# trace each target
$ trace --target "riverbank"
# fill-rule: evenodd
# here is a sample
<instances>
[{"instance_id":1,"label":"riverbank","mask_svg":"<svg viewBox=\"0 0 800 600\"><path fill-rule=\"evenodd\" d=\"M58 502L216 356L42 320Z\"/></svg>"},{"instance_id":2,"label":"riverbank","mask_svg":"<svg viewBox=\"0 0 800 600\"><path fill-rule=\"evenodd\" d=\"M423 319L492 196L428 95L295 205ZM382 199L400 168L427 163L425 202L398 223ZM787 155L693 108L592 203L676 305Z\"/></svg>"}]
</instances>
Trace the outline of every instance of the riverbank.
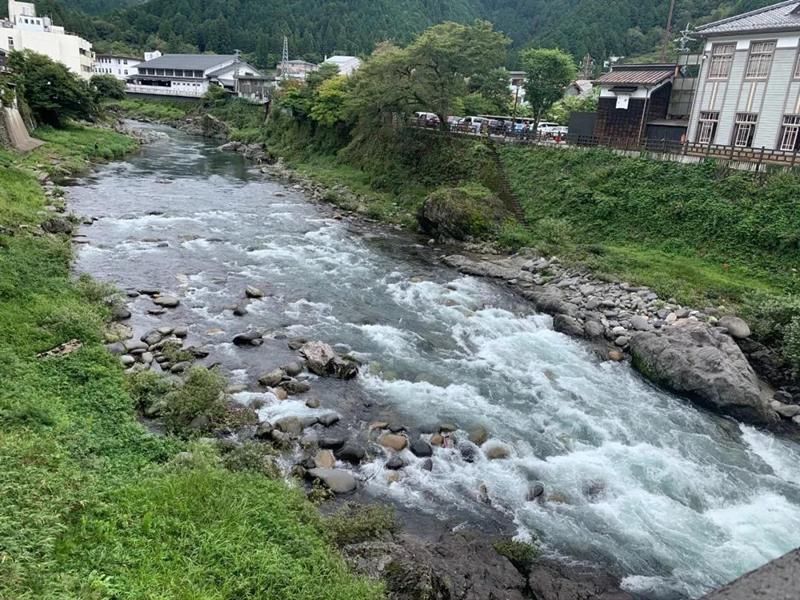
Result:
<instances>
[{"instance_id":1,"label":"riverbank","mask_svg":"<svg viewBox=\"0 0 800 600\"><path fill-rule=\"evenodd\" d=\"M36 135L48 144L25 156L0 151L0 321L4 334L0 340L0 428L0 515L0 596L18 599L37 598L132 596L261 598L264 594L284 598L380 598L380 586L354 577L331 545L322 520L298 489L255 472L246 461L234 471L224 468L216 446L151 434L138 422L131 390L118 361L104 347L112 308L107 302L112 290L87 278L74 278L70 273L74 219L68 214L56 178L68 177L102 159L118 159L137 147L133 139L105 129L71 127L65 130L37 130Z\"/></svg>"}]
</instances>

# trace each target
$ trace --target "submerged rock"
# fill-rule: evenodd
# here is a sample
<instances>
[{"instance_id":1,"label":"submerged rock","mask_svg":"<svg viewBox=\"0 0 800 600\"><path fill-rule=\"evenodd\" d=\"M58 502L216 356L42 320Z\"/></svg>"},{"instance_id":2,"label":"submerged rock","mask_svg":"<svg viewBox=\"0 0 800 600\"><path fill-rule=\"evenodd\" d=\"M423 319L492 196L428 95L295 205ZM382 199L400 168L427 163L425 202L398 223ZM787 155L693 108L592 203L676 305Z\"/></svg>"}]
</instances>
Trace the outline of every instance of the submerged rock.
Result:
<instances>
[{"instance_id":1,"label":"submerged rock","mask_svg":"<svg viewBox=\"0 0 800 600\"><path fill-rule=\"evenodd\" d=\"M670 390L684 395L707 409L750 423L762 425L772 423L778 418L761 396L758 379L741 350L731 337L702 323L686 320L657 332L635 332L630 342L634 366L648 378Z\"/></svg>"},{"instance_id":2,"label":"submerged rock","mask_svg":"<svg viewBox=\"0 0 800 600\"><path fill-rule=\"evenodd\" d=\"M153 298L154 304L166 308L172 308L176 307L180 304L180 300L176 296L170 295L159 295Z\"/></svg>"},{"instance_id":3,"label":"submerged rock","mask_svg":"<svg viewBox=\"0 0 800 600\"><path fill-rule=\"evenodd\" d=\"M308 476L321 481L332 491L337 494L344 494L349 493L355 490L357 486L357 482L354 476L347 471L339 469L327 468L315 468L308 471Z\"/></svg>"},{"instance_id":4,"label":"submerged rock","mask_svg":"<svg viewBox=\"0 0 800 600\"><path fill-rule=\"evenodd\" d=\"M258 346L263 344L263 338L261 334L254 331L237 334L233 339L233 344L237 346Z\"/></svg>"}]
</instances>

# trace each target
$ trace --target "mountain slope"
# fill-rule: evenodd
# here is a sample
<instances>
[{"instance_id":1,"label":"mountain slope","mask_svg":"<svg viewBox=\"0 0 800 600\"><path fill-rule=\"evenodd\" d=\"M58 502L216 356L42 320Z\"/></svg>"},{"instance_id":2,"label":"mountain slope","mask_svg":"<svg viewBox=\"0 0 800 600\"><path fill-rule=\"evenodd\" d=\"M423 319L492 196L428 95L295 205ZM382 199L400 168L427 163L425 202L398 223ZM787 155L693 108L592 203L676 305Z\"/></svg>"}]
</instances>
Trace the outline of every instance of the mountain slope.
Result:
<instances>
[{"instance_id":1,"label":"mountain slope","mask_svg":"<svg viewBox=\"0 0 800 600\"><path fill-rule=\"evenodd\" d=\"M403 43L425 28L445 20L466 22L485 17L511 37L516 48L531 45L558 46L581 58L587 51L600 60L612 54L632 55L650 51L662 41L670 0L268 0L152 0L138 5L136 0L62 0L61 17L69 27L94 39L139 49L154 48L175 52L195 50L229 52L237 48L252 55L261 65L272 65L278 60L284 34L288 36L292 55L318 60L331 53L367 54L379 41L390 40ZM689 22L703 22L770 4L774 0L677 0L673 29L681 29ZM82 9L95 11L119 9L112 14L88 19L77 11ZM53 6L54 0L43 0L40 4Z\"/></svg>"}]
</instances>

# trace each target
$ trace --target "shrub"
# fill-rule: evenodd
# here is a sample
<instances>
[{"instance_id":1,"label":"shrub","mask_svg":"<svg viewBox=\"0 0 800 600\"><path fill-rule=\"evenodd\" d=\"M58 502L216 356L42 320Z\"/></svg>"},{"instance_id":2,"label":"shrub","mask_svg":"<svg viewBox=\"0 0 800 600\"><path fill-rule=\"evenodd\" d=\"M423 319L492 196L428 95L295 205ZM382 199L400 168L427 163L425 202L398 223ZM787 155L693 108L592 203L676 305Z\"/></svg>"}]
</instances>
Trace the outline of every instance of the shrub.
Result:
<instances>
[{"instance_id":1,"label":"shrub","mask_svg":"<svg viewBox=\"0 0 800 600\"><path fill-rule=\"evenodd\" d=\"M202 367L193 367L180 387L169 393L164 400L165 407L163 412L166 424L170 431L183 435L208 433L224 420L226 412L225 394L225 381L219 373Z\"/></svg>"},{"instance_id":2,"label":"shrub","mask_svg":"<svg viewBox=\"0 0 800 600\"><path fill-rule=\"evenodd\" d=\"M275 461L273 452L270 445L249 441L243 444L230 447L223 447L222 461L225 468L234 472L248 472L260 474L273 479L281 477L281 472Z\"/></svg>"},{"instance_id":3,"label":"shrub","mask_svg":"<svg viewBox=\"0 0 800 600\"><path fill-rule=\"evenodd\" d=\"M419 212L418 220L423 231L433 234L462 240L475 237L482 237L489 233L496 224L503 212L502 205L498 198L485 187L475 184L471 184L453 188L449 187L438 189L427 197Z\"/></svg>"},{"instance_id":4,"label":"shrub","mask_svg":"<svg viewBox=\"0 0 800 600\"><path fill-rule=\"evenodd\" d=\"M164 400L167 394L174 390L174 385L170 380L163 376L151 371L143 371L128 376L126 380L127 389L134 402L135 407L139 410L146 413L150 411L152 407L159 402Z\"/></svg>"},{"instance_id":5,"label":"shrub","mask_svg":"<svg viewBox=\"0 0 800 600\"><path fill-rule=\"evenodd\" d=\"M795 370L800 370L800 316L795 316L787 327L784 334L783 354Z\"/></svg>"},{"instance_id":6,"label":"shrub","mask_svg":"<svg viewBox=\"0 0 800 600\"><path fill-rule=\"evenodd\" d=\"M333 515L325 519L325 528L328 536L335 545L340 546L359 543L378 538L385 534L397 531L398 527L395 516L394 510L390 507L382 505L361 505L353 503L348 503Z\"/></svg>"},{"instance_id":7,"label":"shrub","mask_svg":"<svg viewBox=\"0 0 800 600\"><path fill-rule=\"evenodd\" d=\"M742 313L757 338L768 344L781 344L787 328L791 322L800 316L800 296L790 295L783 296L761 293L756 293L745 296Z\"/></svg>"},{"instance_id":8,"label":"shrub","mask_svg":"<svg viewBox=\"0 0 800 600\"><path fill-rule=\"evenodd\" d=\"M95 96L95 100L99 102L103 100L120 100L126 98L126 91L124 82L111 75L94 75L90 80L90 85Z\"/></svg>"},{"instance_id":9,"label":"shrub","mask_svg":"<svg viewBox=\"0 0 800 600\"><path fill-rule=\"evenodd\" d=\"M506 557L520 572L527 574L530 570L535 560L539 554L539 550L534 544L511 539L497 540L493 545L494 549L501 555Z\"/></svg>"}]
</instances>

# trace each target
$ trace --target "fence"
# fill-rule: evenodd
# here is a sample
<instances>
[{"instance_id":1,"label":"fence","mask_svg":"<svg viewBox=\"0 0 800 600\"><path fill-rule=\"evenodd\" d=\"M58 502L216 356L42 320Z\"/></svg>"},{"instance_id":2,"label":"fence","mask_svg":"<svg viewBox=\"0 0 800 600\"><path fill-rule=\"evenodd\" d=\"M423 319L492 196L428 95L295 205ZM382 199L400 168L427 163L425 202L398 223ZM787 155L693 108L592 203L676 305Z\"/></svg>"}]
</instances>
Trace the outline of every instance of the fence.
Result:
<instances>
[{"instance_id":1,"label":"fence","mask_svg":"<svg viewBox=\"0 0 800 600\"><path fill-rule=\"evenodd\" d=\"M448 135L480 137L498 142L569 148L605 148L629 156L645 156L658 160L688 163L697 163L712 159L727 167L761 173L771 170L789 170L800 166L800 150L786 151L768 149L764 147L756 148L661 139L643 139L639 141L627 139L606 139L593 136L577 136L561 131L533 131L510 127L506 124L457 125L452 124L443 129L437 124L412 119L411 126L426 129Z\"/></svg>"}]
</instances>

